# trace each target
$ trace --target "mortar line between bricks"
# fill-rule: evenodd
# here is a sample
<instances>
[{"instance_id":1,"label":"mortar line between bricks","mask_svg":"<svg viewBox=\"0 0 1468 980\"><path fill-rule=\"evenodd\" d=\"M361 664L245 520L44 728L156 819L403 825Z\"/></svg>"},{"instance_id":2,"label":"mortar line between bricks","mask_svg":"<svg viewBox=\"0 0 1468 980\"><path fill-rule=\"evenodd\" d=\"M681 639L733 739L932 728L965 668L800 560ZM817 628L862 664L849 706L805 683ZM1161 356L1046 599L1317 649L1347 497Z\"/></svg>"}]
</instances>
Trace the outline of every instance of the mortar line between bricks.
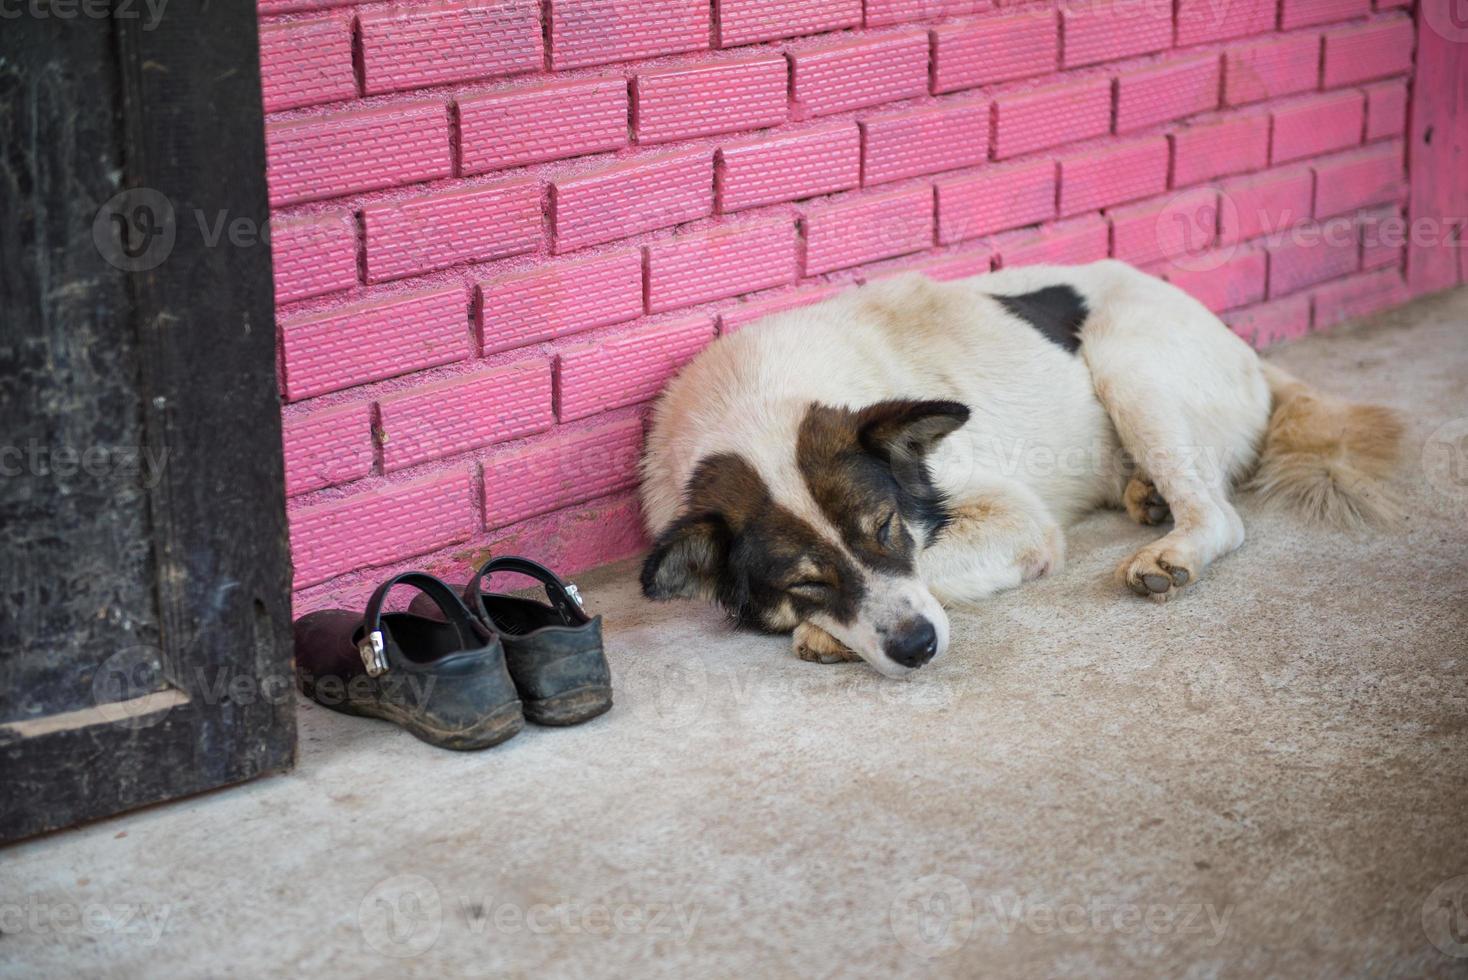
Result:
<instances>
[{"instance_id":1,"label":"mortar line between bricks","mask_svg":"<svg viewBox=\"0 0 1468 980\"><path fill-rule=\"evenodd\" d=\"M455 179L463 178L462 153L462 119L457 99L449 99L446 105L449 145L451 177Z\"/></svg>"},{"instance_id":2,"label":"mortar line between bricks","mask_svg":"<svg viewBox=\"0 0 1468 980\"><path fill-rule=\"evenodd\" d=\"M489 505L487 478L483 460L472 462L470 472L471 494L470 504L471 510L471 540L475 535L486 533L488 529L485 515Z\"/></svg>"},{"instance_id":3,"label":"mortar line between bricks","mask_svg":"<svg viewBox=\"0 0 1468 980\"><path fill-rule=\"evenodd\" d=\"M357 274L357 286L364 286L368 284L367 261L367 247L364 210L357 209L352 212L354 235L354 243Z\"/></svg>"},{"instance_id":4,"label":"mortar line between bricks","mask_svg":"<svg viewBox=\"0 0 1468 980\"><path fill-rule=\"evenodd\" d=\"M652 312L651 307L651 287L652 283L651 260L651 246L645 245L639 248L641 283L642 309L644 317Z\"/></svg>"},{"instance_id":5,"label":"mortar line between bricks","mask_svg":"<svg viewBox=\"0 0 1468 980\"><path fill-rule=\"evenodd\" d=\"M369 435L372 445L372 464L368 476L382 476L386 474L384 449L381 436L383 429L380 401L375 399L369 403Z\"/></svg>"},{"instance_id":6,"label":"mortar line between bricks","mask_svg":"<svg viewBox=\"0 0 1468 980\"><path fill-rule=\"evenodd\" d=\"M366 98L365 57L363 35L359 15L354 12L351 17L350 24L352 68L356 90L355 98Z\"/></svg>"},{"instance_id":7,"label":"mortar line between bricks","mask_svg":"<svg viewBox=\"0 0 1468 980\"><path fill-rule=\"evenodd\" d=\"M554 71L552 52L552 0L540 0L539 7L542 44L542 62L543 70L549 73Z\"/></svg>"}]
</instances>

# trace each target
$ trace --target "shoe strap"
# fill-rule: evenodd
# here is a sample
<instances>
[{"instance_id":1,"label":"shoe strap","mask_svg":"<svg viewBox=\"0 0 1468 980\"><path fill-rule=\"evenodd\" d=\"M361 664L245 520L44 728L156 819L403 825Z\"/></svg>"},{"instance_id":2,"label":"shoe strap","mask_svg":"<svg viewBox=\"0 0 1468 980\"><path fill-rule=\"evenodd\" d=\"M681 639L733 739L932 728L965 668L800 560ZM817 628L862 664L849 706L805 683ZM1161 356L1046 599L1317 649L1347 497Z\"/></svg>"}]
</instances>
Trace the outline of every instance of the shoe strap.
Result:
<instances>
[{"instance_id":1,"label":"shoe strap","mask_svg":"<svg viewBox=\"0 0 1468 980\"><path fill-rule=\"evenodd\" d=\"M476 574L466 586L463 597L471 608L480 608L484 585L493 574L504 572L514 572L534 578L542 584L552 606L564 617L574 622L583 622L588 618L583 608L579 592L574 584L568 584L547 567L533 560L518 556L502 556L493 558L481 566Z\"/></svg>"},{"instance_id":2,"label":"shoe strap","mask_svg":"<svg viewBox=\"0 0 1468 980\"><path fill-rule=\"evenodd\" d=\"M384 636L382 620L384 603L389 592L398 585L409 585L429 596L443 614L445 621L456 628L463 643L467 646L475 640L488 641L493 635L469 610L454 590L436 577L427 573L410 571L395 576L380 584L368 601L363 618L365 630L357 648L369 675L375 677L387 672L386 645L389 638Z\"/></svg>"}]
</instances>

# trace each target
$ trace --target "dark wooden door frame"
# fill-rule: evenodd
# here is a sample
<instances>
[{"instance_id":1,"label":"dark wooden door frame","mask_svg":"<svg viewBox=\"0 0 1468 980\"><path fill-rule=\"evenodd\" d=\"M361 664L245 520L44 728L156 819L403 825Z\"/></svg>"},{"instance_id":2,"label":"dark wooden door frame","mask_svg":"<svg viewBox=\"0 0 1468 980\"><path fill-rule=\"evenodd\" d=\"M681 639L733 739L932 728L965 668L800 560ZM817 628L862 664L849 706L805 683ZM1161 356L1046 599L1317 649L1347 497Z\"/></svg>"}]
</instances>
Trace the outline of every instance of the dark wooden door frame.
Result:
<instances>
[{"instance_id":1,"label":"dark wooden door frame","mask_svg":"<svg viewBox=\"0 0 1468 980\"><path fill-rule=\"evenodd\" d=\"M288 768L295 758L294 690L290 670L290 569L285 516L267 198L255 4L171 0L157 20L120 16L71 22L67 30L111 32L121 68L115 89L95 94L114 102L127 192L101 209L94 227L57 229L79 248L118 249L109 262L125 265L133 304L130 321L140 343L145 441L167 461L148 498L162 679L132 697L123 675L116 695L87 708L0 725L0 840L10 840ZM23 203L25 179L0 188L0 211ZM252 229L254 234L213 238L201 229L222 227ZM57 140L68 123L62 111L55 120ZM11 306L11 316L40 315Z\"/></svg>"}]
</instances>

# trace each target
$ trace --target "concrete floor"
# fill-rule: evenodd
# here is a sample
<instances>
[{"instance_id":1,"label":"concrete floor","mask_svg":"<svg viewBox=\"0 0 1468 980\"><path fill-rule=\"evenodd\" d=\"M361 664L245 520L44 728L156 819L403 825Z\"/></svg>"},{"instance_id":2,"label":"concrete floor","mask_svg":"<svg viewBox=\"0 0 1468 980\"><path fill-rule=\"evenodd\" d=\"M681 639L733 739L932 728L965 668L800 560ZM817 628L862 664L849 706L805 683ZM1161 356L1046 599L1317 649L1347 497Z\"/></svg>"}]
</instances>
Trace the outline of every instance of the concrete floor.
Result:
<instances>
[{"instance_id":1,"label":"concrete floor","mask_svg":"<svg viewBox=\"0 0 1468 980\"><path fill-rule=\"evenodd\" d=\"M1271 355L1324 387L1404 408L1412 421L1403 491L1412 517L1405 533L1356 539L1304 528L1242 500L1250 541L1175 603L1160 608L1117 589L1108 572L1151 534L1117 514L1097 515L1074 530L1064 573L955 615L951 655L907 684L886 680L863 666L799 663L781 640L731 633L710 609L642 602L626 564L582 579L591 607L606 614L618 706L579 730L531 730L484 754L438 752L390 726L301 705L300 765L293 773L39 839L0 853L0 976L716 976L1468 976L1468 797L1468 442L1446 443L1468 433L1468 292L1459 290Z\"/></svg>"}]
</instances>

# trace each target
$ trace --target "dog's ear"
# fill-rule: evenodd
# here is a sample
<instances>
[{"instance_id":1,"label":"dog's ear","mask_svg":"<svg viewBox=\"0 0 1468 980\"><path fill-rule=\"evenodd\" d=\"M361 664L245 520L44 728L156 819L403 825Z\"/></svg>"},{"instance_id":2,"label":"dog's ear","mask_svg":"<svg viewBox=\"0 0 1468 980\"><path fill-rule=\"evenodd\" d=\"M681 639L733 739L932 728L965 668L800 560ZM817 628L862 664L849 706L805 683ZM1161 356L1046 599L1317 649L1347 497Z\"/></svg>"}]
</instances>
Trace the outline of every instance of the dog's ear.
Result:
<instances>
[{"instance_id":1,"label":"dog's ear","mask_svg":"<svg viewBox=\"0 0 1468 980\"><path fill-rule=\"evenodd\" d=\"M860 411L858 419L860 444L869 452L894 465L919 462L944 438L965 424L970 416L970 410L962 403L939 400L891 400L877 403Z\"/></svg>"},{"instance_id":2,"label":"dog's ear","mask_svg":"<svg viewBox=\"0 0 1468 980\"><path fill-rule=\"evenodd\" d=\"M718 513L700 513L681 518L660 536L642 567L641 582L643 593L648 599L661 600L675 598L711 598L715 595L719 575L727 561L732 534L726 521Z\"/></svg>"}]
</instances>

